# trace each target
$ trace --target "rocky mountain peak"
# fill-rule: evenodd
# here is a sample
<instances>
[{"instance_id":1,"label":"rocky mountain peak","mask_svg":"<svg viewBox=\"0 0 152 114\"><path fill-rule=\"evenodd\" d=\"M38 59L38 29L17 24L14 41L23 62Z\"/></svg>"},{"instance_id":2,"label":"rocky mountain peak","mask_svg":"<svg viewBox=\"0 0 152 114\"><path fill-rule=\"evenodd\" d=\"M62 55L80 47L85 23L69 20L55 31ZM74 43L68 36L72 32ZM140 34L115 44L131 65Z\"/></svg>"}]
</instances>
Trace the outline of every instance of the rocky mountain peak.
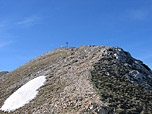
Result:
<instances>
[{"instance_id":1,"label":"rocky mountain peak","mask_svg":"<svg viewBox=\"0 0 152 114\"><path fill-rule=\"evenodd\" d=\"M23 85L33 79L39 76L46 76L46 81L44 85L40 89L39 87L39 92L35 99L31 100L29 103L18 109L9 113L18 114L24 113L37 114L75 114L111 114L115 113L122 114L127 114L152 113L152 99L152 72L150 68L141 61L134 58L127 52L122 49L118 47L112 47L98 46L86 45L88 46L74 47L65 47L56 49L46 53L30 61L24 65L9 73L1 77L0 86L0 106L2 106L5 100L15 91ZM2 110L0 113L4 113Z\"/></svg>"}]
</instances>

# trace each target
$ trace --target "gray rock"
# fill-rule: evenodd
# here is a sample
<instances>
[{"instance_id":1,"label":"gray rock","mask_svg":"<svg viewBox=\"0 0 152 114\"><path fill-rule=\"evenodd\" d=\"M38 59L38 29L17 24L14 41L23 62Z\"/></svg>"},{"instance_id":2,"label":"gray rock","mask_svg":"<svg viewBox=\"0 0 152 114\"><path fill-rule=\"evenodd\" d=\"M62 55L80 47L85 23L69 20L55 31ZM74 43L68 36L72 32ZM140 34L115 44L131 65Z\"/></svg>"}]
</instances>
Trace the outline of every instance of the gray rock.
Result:
<instances>
[{"instance_id":1,"label":"gray rock","mask_svg":"<svg viewBox=\"0 0 152 114\"><path fill-rule=\"evenodd\" d=\"M6 71L1 71L0 73L0 77L1 76L10 72Z\"/></svg>"}]
</instances>

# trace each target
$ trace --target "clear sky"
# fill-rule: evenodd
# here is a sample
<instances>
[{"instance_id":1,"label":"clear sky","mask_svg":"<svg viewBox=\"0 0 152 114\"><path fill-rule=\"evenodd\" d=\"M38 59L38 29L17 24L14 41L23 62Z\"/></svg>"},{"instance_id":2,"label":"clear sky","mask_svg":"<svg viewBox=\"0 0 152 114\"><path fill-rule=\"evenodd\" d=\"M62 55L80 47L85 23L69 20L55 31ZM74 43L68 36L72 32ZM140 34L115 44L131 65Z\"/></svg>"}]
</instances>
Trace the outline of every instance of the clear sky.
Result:
<instances>
[{"instance_id":1,"label":"clear sky","mask_svg":"<svg viewBox=\"0 0 152 114\"><path fill-rule=\"evenodd\" d=\"M61 45L65 46L65 42L69 41L69 46L74 47L85 45L91 45L118 46L131 53L132 56L136 58L141 60L151 68L152 68L152 0L0 0L0 71L11 71L24 64L30 60L48 51L61 47Z\"/></svg>"}]
</instances>

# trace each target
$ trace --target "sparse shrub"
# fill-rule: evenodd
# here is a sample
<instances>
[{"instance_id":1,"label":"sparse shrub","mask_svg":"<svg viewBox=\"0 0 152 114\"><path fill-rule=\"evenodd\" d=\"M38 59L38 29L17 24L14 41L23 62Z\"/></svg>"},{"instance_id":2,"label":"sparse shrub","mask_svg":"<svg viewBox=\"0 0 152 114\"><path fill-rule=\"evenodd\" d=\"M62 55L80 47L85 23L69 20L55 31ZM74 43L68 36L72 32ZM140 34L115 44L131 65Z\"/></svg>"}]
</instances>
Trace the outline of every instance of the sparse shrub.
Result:
<instances>
[{"instance_id":1,"label":"sparse shrub","mask_svg":"<svg viewBox=\"0 0 152 114\"><path fill-rule=\"evenodd\" d=\"M111 48L109 48L108 51L113 51L113 49Z\"/></svg>"}]
</instances>

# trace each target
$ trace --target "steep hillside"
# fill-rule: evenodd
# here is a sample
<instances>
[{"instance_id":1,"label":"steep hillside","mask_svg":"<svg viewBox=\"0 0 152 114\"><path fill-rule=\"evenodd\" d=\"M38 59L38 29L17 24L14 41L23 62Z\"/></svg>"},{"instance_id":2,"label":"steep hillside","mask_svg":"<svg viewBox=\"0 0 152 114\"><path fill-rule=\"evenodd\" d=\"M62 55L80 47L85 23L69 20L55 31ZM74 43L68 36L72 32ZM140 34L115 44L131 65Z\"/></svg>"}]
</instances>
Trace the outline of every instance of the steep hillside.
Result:
<instances>
[{"instance_id":1,"label":"steep hillside","mask_svg":"<svg viewBox=\"0 0 152 114\"><path fill-rule=\"evenodd\" d=\"M97 63L96 62L93 69L91 72L91 79L98 91L101 97L101 100L109 103L108 107L109 106L115 109L117 113L126 114L140 114L138 113L147 114L151 114L152 112L152 73L149 67L141 62L141 61L135 59L131 57L129 53L122 50L123 49L115 48L109 48L108 50L103 53L102 53L104 57L100 59Z\"/></svg>"},{"instance_id":2,"label":"steep hillside","mask_svg":"<svg viewBox=\"0 0 152 114\"><path fill-rule=\"evenodd\" d=\"M132 58L130 54L117 47L93 46L89 45L75 48L73 47L68 47L56 49L46 53L32 60L24 65L9 73L8 73L1 77L0 86L0 108L6 99L15 91L23 85L34 78L42 75L46 76L46 81L44 85L39 89L39 93L37 97L24 106L10 113L15 114L80 114L113 114L114 112L121 113L138 113L142 112L143 114L147 113L151 113L152 105L152 95L151 91L152 83L152 72L149 67L144 64L140 61ZM0 113L9 113L7 112L0 111Z\"/></svg>"}]
</instances>

